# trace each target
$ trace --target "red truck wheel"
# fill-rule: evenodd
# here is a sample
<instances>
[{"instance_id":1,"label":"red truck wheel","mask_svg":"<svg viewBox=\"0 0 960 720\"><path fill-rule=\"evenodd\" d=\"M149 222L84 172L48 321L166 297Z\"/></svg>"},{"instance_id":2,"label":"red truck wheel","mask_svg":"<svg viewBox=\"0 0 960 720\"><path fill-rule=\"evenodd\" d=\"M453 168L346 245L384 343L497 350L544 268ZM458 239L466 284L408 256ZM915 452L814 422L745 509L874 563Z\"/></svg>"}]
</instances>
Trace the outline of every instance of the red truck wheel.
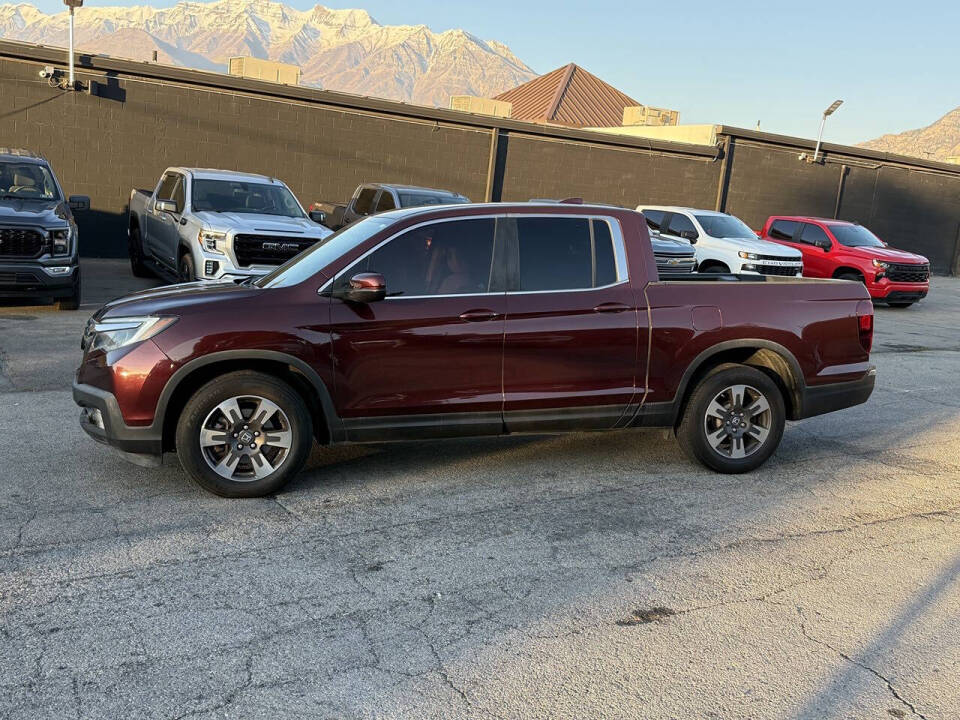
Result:
<instances>
[{"instance_id":1,"label":"red truck wheel","mask_svg":"<svg viewBox=\"0 0 960 720\"><path fill-rule=\"evenodd\" d=\"M755 469L764 463L779 445L785 424L785 405L780 389L766 374L756 368L733 364L726 364L716 368L701 381L694 390L685 408L677 433L681 447L691 458L720 473L743 473Z\"/></svg>"},{"instance_id":2,"label":"red truck wheel","mask_svg":"<svg viewBox=\"0 0 960 720\"><path fill-rule=\"evenodd\" d=\"M270 375L248 371L239 371L224 375L204 385L186 403L177 425L176 448L182 465L198 484L210 492L227 497L259 497L278 491L300 470L308 458L313 440L311 416L301 396L285 383Z\"/></svg>"}]
</instances>

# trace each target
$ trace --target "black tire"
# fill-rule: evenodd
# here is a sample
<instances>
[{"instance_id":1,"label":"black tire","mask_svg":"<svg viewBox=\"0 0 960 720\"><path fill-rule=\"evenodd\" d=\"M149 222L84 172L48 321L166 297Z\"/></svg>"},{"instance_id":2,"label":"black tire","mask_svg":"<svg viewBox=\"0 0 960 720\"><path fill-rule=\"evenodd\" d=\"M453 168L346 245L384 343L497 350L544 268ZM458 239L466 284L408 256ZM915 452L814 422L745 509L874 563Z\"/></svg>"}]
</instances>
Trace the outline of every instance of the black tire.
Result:
<instances>
[{"instance_id":1,"label":"black tire","mask_svg":"<svg viewBox=\"0 0 960 720\"><path fill-rule=\"evenodd\" d=\"M79 308L81 301L81 281L80 270L79 265L74 272L73 286L71 295L57 300L57 309L61 311L74 311Z\"/></svg>"},{"instance_id":2,"label":"black tire","mask_svg":"<svg viewBox=\"0 0 960 720\"><path fill-rule=\"evenodd\" d=\"M729 274L730 270L727 266L721 263L710 263L707 267L702 269L698 269L698 272L702 273L723 274Z\"/></svg>"},{"instance_id":3,"label":"black tire","mask_svg":"<svg viewBox=\"0 0 960 720\"><path fill-rule=\"evenodd\" d=\"M179 283L187 283L195 281L194 268L192 257L189 251L184 251L180 256L178 262L178 272L177 274Z\"/></svg>"},{"instance_id":4,"label":"black tire","mask_svg":"<svg viewBox=\"0 0 960 720\"><path fill-rule=\"evenodd\" d=\"M889 302L887 303L889 307L894 308L901 309L909 307L913 305L915 301L909 301L907 302Z\"/></svg>"},{"instance_id":5,"label":"black tire","mask_svg":"<svg viewBox=\"0 0 960 720\"><path fill-rule=\"evenodd\" d=\"M265 496L278 491L301 470L311 451L313 440L311 415L302 397L286 383L272 376L252 371L238 371L221 376L201 387L187 402L179 418L176 431L176 449L182 466L200 486L214 494L232 498ZM233 410L230 424L221 406L229 403L235 400L242 416L238 421ZM276 406L261 424L257 421L265 412L259 412L264 399ZM212 444L201 448L205 429ZM290 447L273 446L270 440L286 442ZM220 461L221 472L216 471L213 463ZM251 445L234 445L246 439ZM267 471L262 461L275 468ZM214 444L220 438L228 442Z\"/></svg>"},{"instance_id":6,"label":"black tire","mask_svg":"<svg viewBox=\"0 0 960 720\"><path fill-rule=\"evenodd\" d=\"M778 446L782 437L786 416L784 400L779 387L763 372L755 368L736 364L724 364L714 369L698 383L685 406L681 422L677 429L678 442L689 457L720 473L744 473L758 468L771 456ZM733 398L724 391L735 386L747 387L741 398L750 401L746 409L732 401L726 422L712 412L714 400L721 397ZM760 395L766 402L766 411L749 415L749 407L762 407L758 399ZM714 428L713 438L722 437L717 447L708 438L708 426ZM731 428L739 438L730 435ZM744 457L735 457L740 452L744 452ZM763 433L762 441L756 439Z\"/></svg>"},{"instance_id":7,"label":"black tire","mask_svg":"<svg viewBox=\"0 0 960 720\"><path fill-rule=\"evenodd\" d=\"M135 226L130 229L128 244L128 250L131 266L132 273L135 277L142 278L148 278L153 276L149 269L144 263L144 256L141 233L139 227Z\"/></svg>"}]
</instances>

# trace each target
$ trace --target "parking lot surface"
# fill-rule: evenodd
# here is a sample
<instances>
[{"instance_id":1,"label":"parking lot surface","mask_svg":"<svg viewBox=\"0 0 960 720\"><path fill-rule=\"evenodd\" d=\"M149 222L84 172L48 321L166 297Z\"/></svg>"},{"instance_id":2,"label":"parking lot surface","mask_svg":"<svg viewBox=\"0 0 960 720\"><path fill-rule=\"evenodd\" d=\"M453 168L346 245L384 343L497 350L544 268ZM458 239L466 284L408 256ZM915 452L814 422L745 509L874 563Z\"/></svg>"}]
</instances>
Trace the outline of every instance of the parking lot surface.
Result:
<instances>
[{"instance_id":1,"label":"parking lot surface","mask_svg":"<svg viewBox=\"0 0 960 720\"><path fill-rule=\"evenodd\" d=\"M193 485L171 455L158 470L131 466L81 433L69 389L82 327L99 302L151 283L133 280L125 263L97 260L84 266L88 303L75 313L22 303L0 309L0 718L549 718L958 718L960 709L960 279L935 277L929 299L905 311L877 307L874 361L879 369L878 386L869 404L789 425L780 449L762 469L743 476L718 476L685 459L673 438L654 431L345 447L315 453L305 473L272 499L223 500Z\"/></svg>"}]
</instances>

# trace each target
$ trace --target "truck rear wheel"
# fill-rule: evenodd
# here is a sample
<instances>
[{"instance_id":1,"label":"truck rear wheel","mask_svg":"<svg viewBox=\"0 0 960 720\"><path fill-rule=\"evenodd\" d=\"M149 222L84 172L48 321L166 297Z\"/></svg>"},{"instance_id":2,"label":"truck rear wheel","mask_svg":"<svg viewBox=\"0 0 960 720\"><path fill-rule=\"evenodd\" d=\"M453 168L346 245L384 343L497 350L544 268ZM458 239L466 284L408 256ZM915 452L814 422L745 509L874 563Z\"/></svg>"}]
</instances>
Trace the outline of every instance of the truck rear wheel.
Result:
<instances>
[{"instance_id":1,"label":"truck rear wheel","mask_svg":"<svg viewBox=\"0 0 960 720\"><path fill-rule=\"evenodd\" d=\"M129 231L128 248L132 274L136 277L143 278L151 277L152 274L144 263L144 258L142 237L138 226L132 226Z\"/></svg>"},{"instance_id":2,"label":"truck rear wheel","mask_svg":"<svg viewBox=\"0 0 960 720\"><path fill-rule=\"evenodd\" d=\"M179 418L176 434L176 448L181 464L199 485L212 493L226 497L259 497L278 491L302 468L309 455L313 440L311 416L303 399L289 385L270 375L249 371L238 371L221 376L201 387L187 402Z\"/></svg>"},{"instance_id":3,"label":"truck rear wheel","mask_svg":"<svg viewBox=\"0 0 960 720\"><path fill-rule=\"evenodd\" d=\"M725 473L742 473L756 469L766 461L779 445L785 424L785 405L780 389L766 374L755 368L734 364L726 364L718 367L701 380L694 390L685 408L677 433L680 445L691 458L718 472Z\"/></svg>"}]
</instances>

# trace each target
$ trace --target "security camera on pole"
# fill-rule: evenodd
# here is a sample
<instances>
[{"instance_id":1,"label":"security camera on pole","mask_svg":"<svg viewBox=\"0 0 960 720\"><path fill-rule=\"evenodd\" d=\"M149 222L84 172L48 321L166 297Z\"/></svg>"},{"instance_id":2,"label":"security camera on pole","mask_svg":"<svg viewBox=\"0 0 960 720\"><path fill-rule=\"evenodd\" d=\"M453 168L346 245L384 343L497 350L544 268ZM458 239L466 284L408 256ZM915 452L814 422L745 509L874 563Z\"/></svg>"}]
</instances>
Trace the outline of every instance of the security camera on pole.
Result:
<instances>
[{"instance_id":1,"label":"security camera on pole","mask_svg":"<svg viewBox=\"0 0 960 720\"><path fill-rule=\"evenodd\" d=\"M64 0L64 4L69 7L69 66L68 89L75 90L74 57L74 16L75 8L83 6L83 0Z\"/></svg>"}]
</instances>

